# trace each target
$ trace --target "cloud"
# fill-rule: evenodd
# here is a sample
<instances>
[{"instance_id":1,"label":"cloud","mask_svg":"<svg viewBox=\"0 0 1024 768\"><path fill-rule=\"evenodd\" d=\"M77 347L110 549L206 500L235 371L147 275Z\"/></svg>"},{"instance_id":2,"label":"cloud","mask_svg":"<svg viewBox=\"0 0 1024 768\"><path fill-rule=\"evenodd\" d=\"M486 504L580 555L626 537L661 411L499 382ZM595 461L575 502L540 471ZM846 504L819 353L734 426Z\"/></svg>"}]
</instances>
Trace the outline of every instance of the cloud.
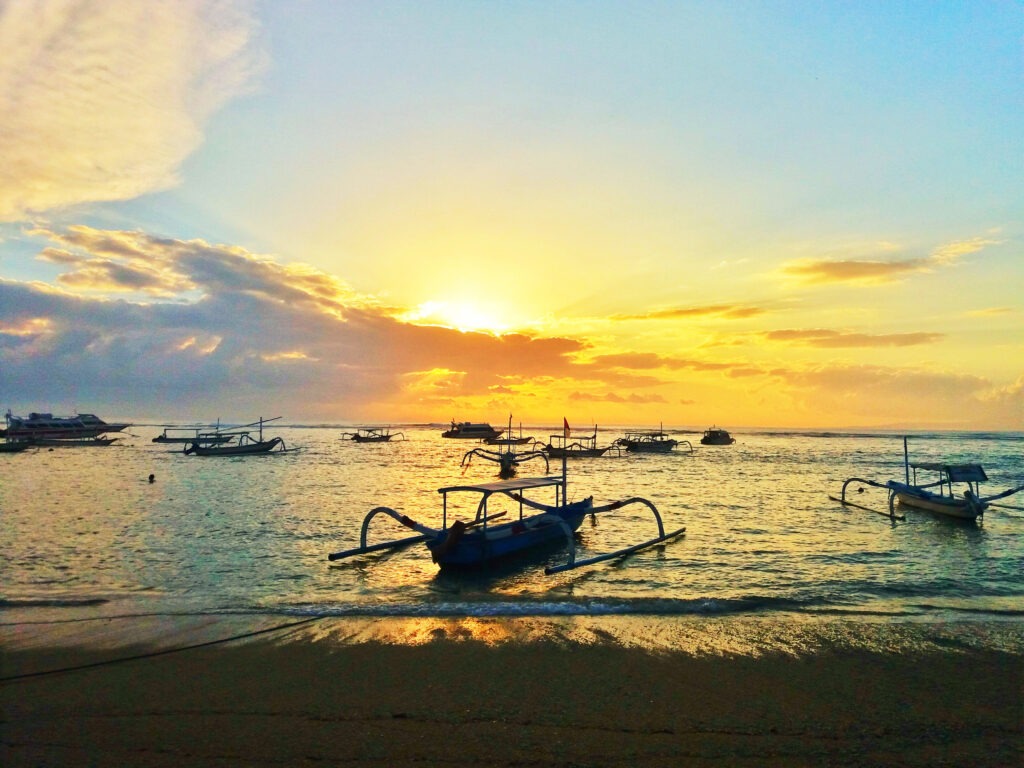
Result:
<instances>
[{"instance_id":1,"label":"cloud","mask_svg":"<svg viewBox=\"0 0 1024 768\"><path fill-rule=\"evenodd\" d=\"M964 313L965 316L970 317L990 317L1011 314L1017 312L1013 308L1007 307L989 307L975 310L971 310Z\"/></svg>"},{"instance_id":2,"label":"cloud","mask_svg":"<svg viewBox=\"0 0 1024 768\"><path fill-rule=\"evenodd\" d=\"M514 334L500 336L405 324L371 297L356 294L338 279L303 265L284 265L236 247L156 237L142 233L75 227L62 231L36 229L33 233L61 246L44 248L39 256L66 268L55 286L0 279L0 388L10 402L113 402L153 413L197 407L197 392L205 403L231 403L235 409L266 411L268 401L294 414L317 412L337 418L358 404L401 396L404 386L437 396L487 396L539 376L572 378L573 358L585 348L581 341ZM107 295L93 295L81 287L115 289Z\"/></svg>"},{"instance_id":3,"label":"cloud","mask_svg":"<svg viewBox=\"0 0 1024 768\"><path fill-rule=\"evenodd\" d=\"M636 314L622 314L612 315L610 319L621 321L646 320L664 320L698 318L744 319L761 315L767 311L763 308L754 306L732 305L705 305L707 306L686 307L665 309Z\"/></svg>"},{"instance_id":4,"label":"cloud","mask_svg":"<svg viewBox=\"0 0 1024 768\"><path fill-rule=\"evenodd\" d=\"M807 284L847 283L862 284L883 284L895 282L901 278L911 274L931 272L954 264L963 256L977 252L990 245L997 245L1000 241L983 238L975 238L967 240L952 242L935 248L928 256L903 259L875 260L867 259L831 260L800 260L783 265L781 273ZM883 250L891 250L891 245L879 246Z\"/></svg>"},{"instance_id":5,"label":"cloud","mask_svg":"<svg viewBox=\"0 0 1024 768\"><path fill-rule=\"evenodd\" d=\"M771 341L804 344L808 346L824 348L886 347L898 347L915 346L935 343L945 338L945 334L921 332L894 334L877 334L851 333L825 329L809 329L807 330L779 330L766 332L761 335Z\"/></svg>"},{"instance_id":6,"label":"cloud","mask_svg":"<svg viewBox=\"0 0 1024 768\"><path fill-rule=\"evenodd\" d=\"M202 141L203 123L225 102L251 89L264 61L255 45L256 25L247 0L149 0L140 3L99 0L40 0L0 3L0 112L3 116L3 139L0 143L0 221L25 220L46 211L85 202L123 200L176 185L179 165Z\"/></svg>"},{"instance_id":7,"label":"cloud","mask_svg":"<svg viewBox=\"0 0 1024 768\"><path fill-rule=\"evenodd\" d=\"M575 391L569 394L569 402L604 402L608 403L640 405L653 404L663 404L668 402L665 398L657 394L641 395L634 393L628 396L624 396L615 392L597 393L590 393Z\"/></svg>"}]
</instances>

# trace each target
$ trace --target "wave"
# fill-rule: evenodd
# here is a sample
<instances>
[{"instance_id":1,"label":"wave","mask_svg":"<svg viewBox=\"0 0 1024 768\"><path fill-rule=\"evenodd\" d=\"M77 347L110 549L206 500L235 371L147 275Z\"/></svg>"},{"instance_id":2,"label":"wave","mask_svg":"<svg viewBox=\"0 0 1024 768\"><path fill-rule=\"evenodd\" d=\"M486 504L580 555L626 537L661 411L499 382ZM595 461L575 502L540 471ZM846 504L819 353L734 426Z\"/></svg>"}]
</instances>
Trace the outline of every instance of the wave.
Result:
<instances>
[{"instance_id":1,"label":"wave","mask_svg":"<svg viewBox=\"0 0 1024 768\"><path fill-rule=\"evenodd\" d=\"M760 613L819 612L842 610L823 600L802 600L761 596L734 598L718 598L710 597L690 599L657 598L572 600L529 600L402 602L380 604L332 603L292 606L278 606L273 609L288 614L307 616L368 617L413 617L417 618L478 617L639 616L723 616Z\"/></svg>"}]
</instances>

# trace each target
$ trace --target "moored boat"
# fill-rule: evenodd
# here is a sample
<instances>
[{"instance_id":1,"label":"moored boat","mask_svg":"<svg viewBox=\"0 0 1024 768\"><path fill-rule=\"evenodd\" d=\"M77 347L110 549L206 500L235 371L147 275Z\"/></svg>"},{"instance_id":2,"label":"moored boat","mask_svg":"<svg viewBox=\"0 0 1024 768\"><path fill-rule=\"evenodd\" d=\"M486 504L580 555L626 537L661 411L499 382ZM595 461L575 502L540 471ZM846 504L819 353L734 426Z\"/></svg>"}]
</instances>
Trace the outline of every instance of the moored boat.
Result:
<instances>
[{"instance_id":1,"label":"moored boat","mask_svg":"<svg viewBox=\"0 0 1024 768\"><path fill-rule=\"evenodd\" d=\"M564 562L545 568L545 573L555 573L627 555L680 536L685 532L685 527L669 532L665 531L661 516L654 504L643 498L633 497L595 507L592 495L574 503L567 500L566 463L563 459L562 475L503 480L495 482L442 487L438 491L442 496L442 516L439 528L422 524L389 507L375 507L363 519L359 547L327 555L331 561L382 550L398 548L416 543L423 543L429 551L433 561L442 569L486 566L497 561L538 551L544 545L563 545L567 553ZM654 538L609 552L580 560L576 559L575 533L586 516L607 513L634 504L646 506L652 512L658 533ZM367 541L371 522L380 515L390 517L402 525L416 532L413 536L372 544ZM457 505L454 498L464 498L468 495L475 513L469 521L456 520L448 522ZM539 489L554 490L554 503L542 503L525 495ZM492 503L512 506L499 511L489 507ZM508 522L493 522L509 515L515 518Z\"/></svg>"},{"instance_id":2,"label":"moored boat","mask_svg":"<svg viewBox=\"0 0 1024 768\"><path fill-rule=\"evenodd\" d=\"M9 409L6 414L6 437L17 440L32 439L53 439L94 438L110 432L119 432L131 425L125 423L108 423L93 414L79 414L69 417L56 417L49 413L30 413L28 417L15 417Z\"/></svg>"},{"instance_id":3,"label":"moored boat","mask_svg":"<svg viewBox=\"0 0 1024 768\"><path fill-rule=\"evenodd\" d=\"M260 419L256 422L216 433L221 436L229 436L237 441L232 443L213 444L206 442L203 435L185 447L183 452L187 455L208 456L236 456L266 454L273 452L283 452L287 450L283 438L275 437L268 440L263 440L263 427L265 423L281 418L275 417L270 419ZM246 427L258 426L258 438L253 438L251 432Z\"/></svg>"},{"instance_id":4,"label":"moored boat","mask_svg":"<svg viewBox=\"0 0 1024 768\"><path fill-rule=\"evenodd\" d=\"M219 429L219 424L206 426L186 428L177 428L171 427L165 428L161 434L151 440L155 443L176 444L189 444L199 442L205 444L221 444L233 441L233 436L220 434Z\"/></svg>"},{"instance_id":5,"label":"moored boat","mask_svg":"<svg viewBox=\"0 0 1024 768\"><path fill-rule=\"evenodd\" d=\"M846 495L848 486L853 482L884 489L888 492L888 512L881 512L895 518L903 519L894 512L896 505L963 520L974 521L980 518L994 501L1024 490L1024 485L992 495L982 496L980 482L989 481L984 468L978 463L958 464L942 462L909 462L907 438L904 438L904 481L891 480L883 482L854 477L844 481L839 498L829 496L833 501L871 511L876 511L847 500ZM936 473L937 479L930 482L917 479L919 471Z\"/></svg>"},{"instance_id":6,"label":"moored boat","mask_svg":"<svg viewBox=\"0 0 1024 768\"><path fill-rule=\"evenodd\" d=\"M680 441L669 437L663 430L636 431L629 431L615 442L629 452L642 453L667 453L673 450L677 445L685 444L692 454L692 445L687 441Z\"/></svg>"},{"instance_id":7,"label":"moored boat","mask_svg":"<svg viewBox=\"0 0 1024 768\"><path fill-rule=\"evenodd\" d=\"M375 443L388 442L397 437L401 437L402 441L406 439L404 433L400 432L391 432L390 427L357 427L355 432L348 432L342 433L343 437L358 443Z\"/></svg>"},{"instance_id":8,"label":"moored boat","mask_svg":"<svg viewBox=\"0 0 1024 768\"><path fill-rule=\"evenodd\" d=\"M503 430L497 430L487 423L457 422L453 420L448 430L442 432L442 437L456 439L472 439L485 440L491 438L497 438L502 434Z\"/></svg>"},{"instance_id":9,"label":"moored boat","mask_svg":"<svg viewBox=\"0 0 1024 768\"><path fill-rule=\"evenodd\" d=\"M593 433L589 435L576 435L572 434L567 423L562 434L551 435L548 442L543 449L548 456L553 459L570 458L594 458L603 456L610 451L614 450L618 456L619 445L615 443L602 447L597 446L597 424L593 428Z\"/></svg>"},{"instance_id":10,"label":"moored boat","mask_svg":"<svg viewBox=\"0 0 1024 768\"><path fill-rule=\"evenodd\" d=\"M704 431L703 435L700 441L702 445L730 445L736 442L734 438L726 430L715 427L711 427Z\"/></svg>"}]
</instances>

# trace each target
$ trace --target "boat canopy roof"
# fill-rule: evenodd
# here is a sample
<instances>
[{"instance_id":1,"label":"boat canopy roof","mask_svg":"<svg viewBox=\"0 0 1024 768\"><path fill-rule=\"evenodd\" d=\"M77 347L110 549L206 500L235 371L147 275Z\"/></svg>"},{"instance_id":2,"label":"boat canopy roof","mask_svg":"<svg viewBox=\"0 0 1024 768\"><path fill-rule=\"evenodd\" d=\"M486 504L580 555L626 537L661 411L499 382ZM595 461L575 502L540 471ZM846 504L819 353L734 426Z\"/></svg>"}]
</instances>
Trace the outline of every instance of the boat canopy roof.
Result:
<instances>
[{"instance_id":1,"label":"boat canopy roof","mask_svg":"<svg viewBox=\"0 0 1024 768\"><path fill-rule=\"evenodd\" d=\"M939 472L947 475L950 482L979 482L989 480L982 466L978 464L953 465L942 463L913 463L909 466L915 469L920 469Z\"/></svg>"},{"instance_id":2,"label":"boat canopy roof","mask_svg":"<svg viewBox=\"0 0 1024 768\"><path fill-rule=\"evenodd\" d=\"M562 485L564 479L560 476L551 476L528 478L516 478L493 482L452 486L439 488L438 492L443 494L463 491L490 494L497 492L504 492Z\"/></svg>"}]
</instances>

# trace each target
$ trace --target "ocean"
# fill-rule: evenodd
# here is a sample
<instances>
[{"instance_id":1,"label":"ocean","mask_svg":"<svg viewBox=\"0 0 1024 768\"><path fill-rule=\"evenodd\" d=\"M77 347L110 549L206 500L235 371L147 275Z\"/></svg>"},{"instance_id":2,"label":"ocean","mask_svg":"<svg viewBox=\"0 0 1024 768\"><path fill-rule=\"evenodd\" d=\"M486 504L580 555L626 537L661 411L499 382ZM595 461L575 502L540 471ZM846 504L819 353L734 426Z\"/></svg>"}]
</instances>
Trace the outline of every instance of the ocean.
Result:
<instances>
[{"instance_id":1,"label":"ocean","mask_svg":"<svg viewBox=\"0 0 1024 768\"><path fill-rule=\"evenodd\" d=\"M5 624L155 615L233 615L279 617L348 617L366 623L380 620L487 621L497 618L610 617L640 644L661 645L665 618L685 619L690 627L718 627L741 618L776 645L792 642L794 626L853 635L923 621L949 637L983 636L979 643L997 646L1006 630L1018 644L1024 608L1024 493L1007 498L977 522L959 522L907 509L904 521L833 502L846 478L903 479L903 433L733 430L733 446L701 446L698 431L665 428L671 437L684 442L670 454L623 454L568 462L569 500L593 496L596 504L638 495L655 503L668 529L687 526L684 537L623 558L548 576L543 566L564 561L562 550L472 573L440 572L423 545L331 562L327 554L357 546L363 517L382 504L430 526L441 520L440 486L496 480L499 466L478 456L463 466L463 456L480 443L441 438L445 425L392 425L407 439L366 445L343 438L344 425L266 425L266 435L283 437L287 453L233 458L186 456L180 446L152 443L165 425L134 425L112 447L38 449L0 456L0 606ZM910 433L908 443L911 461L979 462L987 469L989 493L1024 484L1024 433ZM640 506L586 520L577 535L578 560L654 536L653 516ZM390 518L377 517L370 531L371 543L410 534ZM885 510L884 490L850 488L859 504ZM598 444L609 444L629 427L600 427ZM519 476L547 474L542 459L523 464ZM526 426L522 430L544 441L559 428ZM448 512L469 520L473 508Z\"/></svg>"}]
</instances>

